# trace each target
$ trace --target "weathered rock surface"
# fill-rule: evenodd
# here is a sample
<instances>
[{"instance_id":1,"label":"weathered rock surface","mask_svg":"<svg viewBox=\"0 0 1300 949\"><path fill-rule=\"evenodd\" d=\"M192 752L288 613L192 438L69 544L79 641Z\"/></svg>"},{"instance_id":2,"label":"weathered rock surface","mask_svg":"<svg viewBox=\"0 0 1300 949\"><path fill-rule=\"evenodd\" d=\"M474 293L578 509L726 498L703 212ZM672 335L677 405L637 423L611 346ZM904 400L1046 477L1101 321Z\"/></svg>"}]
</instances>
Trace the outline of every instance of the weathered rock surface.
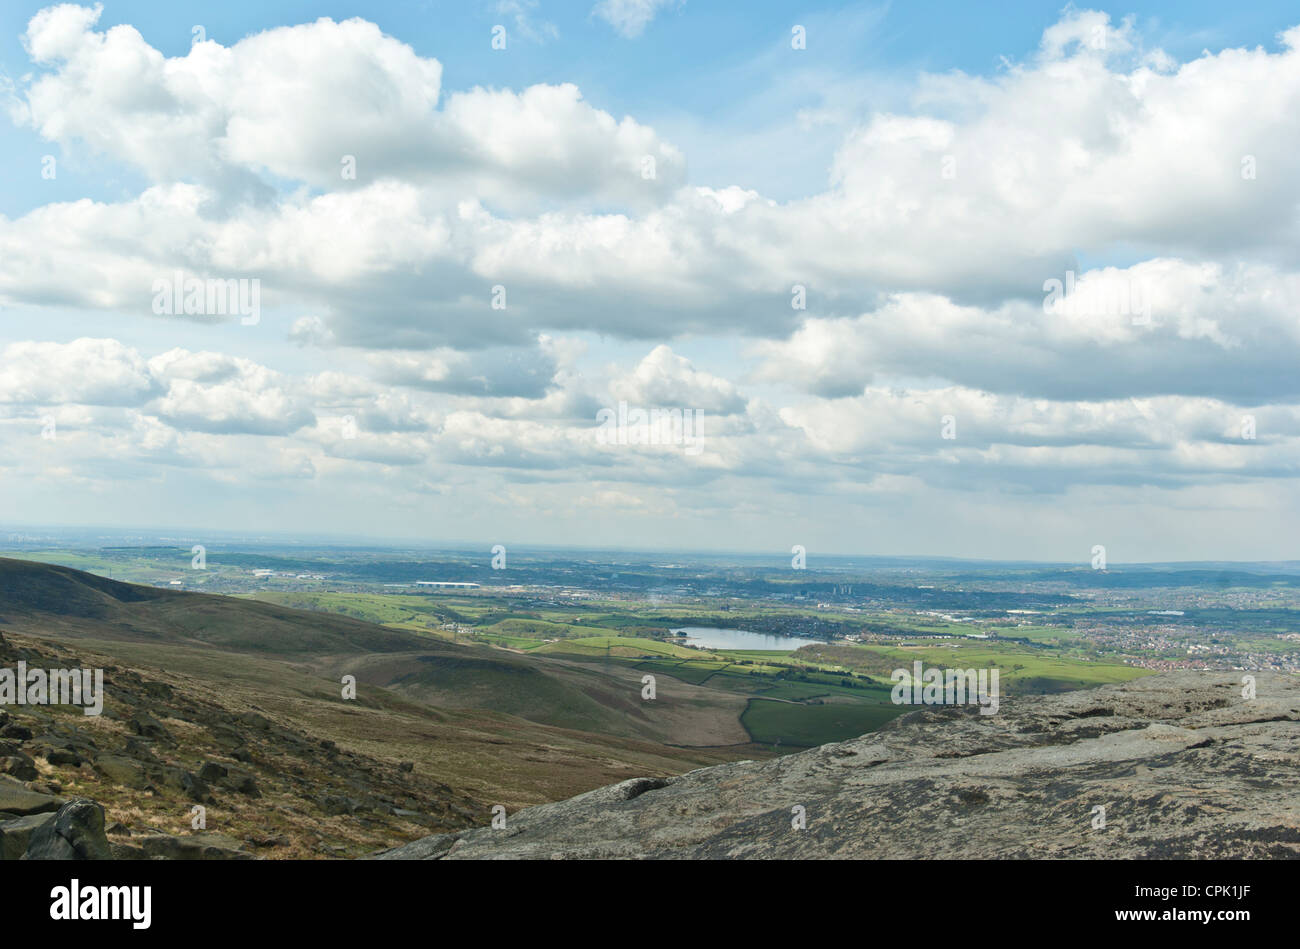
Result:
<instances>
[{"instance_id":1,"label":"weathered rock surface","mask_svg":"<svg viewBox=\"0 0 1300 949\"><path fill-rule=\"evenodd\" d=\"M228 707L185 679L175 684L156 679L157 670L137 671L103 655L77 656L64 644L0 633L0 666L25 660L31 668L103 668L106 701L100 718L33 705L0 706L0 825L34 815L51 815L76 797L96 801L119 832L97 853L121 859L253 859L272 848L280 855L329 857L354 856L381 844L468 823L485 808L462 792L423 779L393 761L338 747L333 741L282 726L264 714ZM33 832L26 821L0 830L0 860L21 859ZM188 834L195 803L214 810L214 827L230 836ZM322 806L317 800L332 794L345 805L341 809ZM66 848L58 848L65 858L77 856Z\"/></svg>"},{"instance_id":2,"label":"weathered rock surface","mask_svg":"<svg viewBox=\"0 0 1300 949\"><path fill-rule=\"evenodd\" d=\"M55 813L47 812L0 822L0 860L20 860L27 849L33 833L45 824L54 819Z\"/></svg>"},{"instance_id":3,"label":"weathered rock surface","mask_svg":"<svg viewBox=\"0 0 1300 949\"><path fill-rule=\"evenodd\" d=\"M860 738L764 762L742 762L702 769L674 778L637 779L510 815L505 829L481 828L433 836L375 855L380 859L558 858L1195 858L1300 857L1300 677L1256 672L1257 696L1243 699L1241 673L1173 672L1083 692L1003 699L1000 713L983 717L970 707L918 710ZM793 827L797 806L806 811L806 829Z\"/></svg>"},{"instance_id":4,"label":"weathered rock surface","mask_svg":"<svg viewBox=\"0 0 1300 949\"><path fill-rule=\"evenodd\" d=\"M61 799L55 796L31 790L23 783L8 776L0 775L0 811L7 812L18 816L55 811L65 802Z\"/></svg>"},{"instance_id":5,"label":"weathered rock surface","mask_svg":"<svg viewBox=\"0 0 1300 949\"><path fill-rule=\"evenodd\" d=\"M112 860L113 854L106 835L104 810L98 803L85 799L75 799L61 806L52 819L41 824L31 834L29 845L22 860Z\"/></svg>"},{"instance_id":6,"label":"weathered rock surface","mask_svg":"<svg viewBox=\"0 0 1300 949\"><path fill-rule=\"evenodd\" d=\"M145 858L176 860L253 860L254 856L243 851L241 842L218 834L199 834L183 837L161 834L152 834L133 839L131 847L137 847ZM119 857L124 856L119 851L115 851Z\"/></svg>"}]
</instances>

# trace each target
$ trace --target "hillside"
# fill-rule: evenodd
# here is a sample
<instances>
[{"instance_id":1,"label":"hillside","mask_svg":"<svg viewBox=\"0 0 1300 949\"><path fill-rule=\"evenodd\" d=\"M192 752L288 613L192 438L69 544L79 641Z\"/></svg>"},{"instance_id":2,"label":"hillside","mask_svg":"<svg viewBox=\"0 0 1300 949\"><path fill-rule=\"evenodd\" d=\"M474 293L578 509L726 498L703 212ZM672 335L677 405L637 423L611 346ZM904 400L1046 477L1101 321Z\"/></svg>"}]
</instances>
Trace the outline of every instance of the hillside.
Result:
<instances>
[{"instance_id":1,"label":"hillside","mask_svg":"<svg viewBox=\"0 0 1300 949\"><path fill-rule=\"evenodd\" d=\"M107 698L100 718L59 707L10 706L0 711L0 858L19 857L59 813L92 820L97 812L69 802L84 797L103 806L102 856L144 857L536 857L1295 856L1298 851L1300 679L1260 672L1257 699L1242 700L1238 673L1168 673L1057 696L1008 690L997 715L981 716L968 709L933 709L898 715L897 706L847 703L825 682L760 678L743 654L721 658L650 640L609 637L564 640L527 651L452 642L429 633L249 599L152 589L59 567L0 558L0 665L103 668ZM862 736L775 759L745 731L799 741L786 710L797 708ZM504 832L485 827L496 804L511 813ZM658 677L658 700L639 697L646 669ZM194 805L206 807L207 826L197 833L190 823ZM1026 685L1041 689L1042 669L1025 666ZM807 829L790 827L794 807L806 809ZM357 697L343 698L339 683L356 677ZM1098 805L1106 809L1107 827L1092 827Z\"/></svg>"},{"instance_id":2,"label":"hillside","mask_svg":"<svg viewBox=\"0 0 1300 949\"><path fill-rule=\"evenodd\" d=\"M115 639L210 646L223 649L287 656L333 652L389 652L417 648L427 641L416 635L336 615L303 612L272 604L209 594L173 591L115 581L66 567L0 557L0 622L20 629L37 619L43 627L69 638Z\"/></svg>"},{"instance_id":3,"label":"hillside","mask_svg":"<svg viewBox=\"0 0 1300 949\"><path fill-rule=\"evenodd\" d=\"M494 804L514 808L561 798L636 774L670 774L761 752L747 743L735 698L696 688L697 699L647 713L636 707L639 683L483 646L467 646L343 617L236 598L163 590L117 582L61 567L0 558L0 666L26 660L31 668L103 668L106 698L103 716L86 718L77 709L24 705L0 709L0 792L43 795L42 802L84 795L106 806L109 821L146 835L188 833L192 805L209 806L209 827L227 836L226 844L272 856L354 856L430 832L487 822ZM348 673L357 677L356 698L343 698L341 682ZM25 814L0 800L0 822ZM275 839L274 849L258 850L264 839Z\"/></svg>"},{"instance_id":4,"label":"hillside","mask_svg":"<svg viewBox=\"0 0 1300 949\"><path fill-rule=\"evenodd\" d=\"M68 706L11 705L0 709L0 859L16 859L33 823L73 798L90 798L105 808L116 857L131 859L196 856L238 859L258 855L284 857L346 855L432 828L451 829L475 822L487 805L389 756L339 746L328 729L305 729L290 721L264 714L262 706L233 699L207 684L169 674L155 675L119 665L108 657L78 650L74 652L12 635L0 635L0 666L12 668L21 660L31 669L101 668L107 698L102 716L87 716ZM193 824L195 806L206 809L200 834Z\"/></svg>"},{"instance_id":5,"label":"hillside","mask_svg":"<svg viewBox=\"0 0 1300 949\"><path fill-rule=\"evenodd\" d=\"M504 830L478 829L437 835L377 855L385 859L572 858L1296 858L1300 850L1300 677L1258 673L1258 697L1245 700L1239 673L1173 672L1081 692L1007 700L997 715L981 716L968 708L915 711L859 738L764 762L745 761L696 770L678 777L640 778L511 815ZM806 829L791 826L796 806L806 813Z\"/></svg>"}]
</instances>

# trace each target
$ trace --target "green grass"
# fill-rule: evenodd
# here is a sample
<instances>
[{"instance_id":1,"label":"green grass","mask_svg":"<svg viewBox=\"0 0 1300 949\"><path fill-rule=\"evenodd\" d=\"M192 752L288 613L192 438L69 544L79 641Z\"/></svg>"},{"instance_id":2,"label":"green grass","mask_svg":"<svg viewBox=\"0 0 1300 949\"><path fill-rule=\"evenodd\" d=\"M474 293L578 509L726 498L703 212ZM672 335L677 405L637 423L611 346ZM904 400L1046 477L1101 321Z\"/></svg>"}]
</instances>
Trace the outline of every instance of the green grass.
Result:
<instances>
[{"instance_id":1,"label":"green grass","mask_svg":"<svg viewBox=\"0 0 1300 949\"><path fill-rule=\"evenodd\" d=\"M873 730L911 709L905 706L872 703L811 705L786 703L756 697L749 704L740 720L755 742L774 744L779 740L781 746L812 747L830 742L848 740Z\"/></svg>"},{"instance_id":2,"label":"green grass","mask_svg":"<svg viewBox=\"0 0 1300 949\"><path fill-rule=\"evenodd\" d=\"M261 592L245 598L293 608L333 613L380 625L416 626L420 628L436 627L454 618L456 614L433 597L389 594L291 592Z\"/></svg>"},{"instance_id":3,"label":"green grass","mask_svg":"<svg viewBox=\"0 0 1300 949\"><path fill-rule=\"evenodd\" d=\"M545 644L531 651L535 654L574 655L588 658L608 655L612 657L651 657L662 656L689 659L701 656L698 651L651 639L614 636L591 636L583 638L562 640Z\"/></svg>"},{"instance_id":4,"label":"green grass","mask_svg":"<svg viewBox=\"0 0 1300 949\"><path fill-rule=\"evenodd\" d=\"M552 622L544 620L519 618L510 618L481 628L476 631L489 636L499 635L531 639L544 639L551 638L560 639L571 638L580 639L607 635L608 631L598 627Z\"/></svg>"},{"instance_id":5,"label":"green grass","mask_svg":"<svg viewBox=\"0 0 1300 949\"><path fill-rule=\"evenodd\" d=\"M730 663L706 660L693 660L685 659L679 660L666 659L662 660L644 660L636 663L637 668L657 674L667 675L695 685L703 684L730 665Z\"/></svg>"},{"instance_id":6,"label":"green grass","mask_svg":"<svg viewBox=\"0 0 1300 949\"><path fill-rule=\"evenodd\" d=\"M1000 688L1011 692L1034 693L1058 692L1126 681L1149 674L1149 670L1123 665L1066 658L1030 647L1018 647L1013 644L991 644L978 640L950 640L934 645L895 647L867 645L804 647L794 655L815 660L833 661L856 671L887 679L894 669L911 670L913 662L919 660L925 665L949 668L999 668Z\"/></svg>"}]
</instances>

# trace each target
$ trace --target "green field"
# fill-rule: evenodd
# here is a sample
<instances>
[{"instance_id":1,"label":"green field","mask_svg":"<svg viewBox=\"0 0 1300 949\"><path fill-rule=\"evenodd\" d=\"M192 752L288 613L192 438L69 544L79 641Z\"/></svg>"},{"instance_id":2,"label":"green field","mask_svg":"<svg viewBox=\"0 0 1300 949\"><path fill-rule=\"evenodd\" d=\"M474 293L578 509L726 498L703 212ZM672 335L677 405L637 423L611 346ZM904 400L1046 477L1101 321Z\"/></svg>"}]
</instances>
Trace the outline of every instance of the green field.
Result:
<instances>
[{"instance_id":1,"label":"green field","mask_svg":"<svg viewBox=\"0 0 1300 949\"><path fill-rule=\"evenodd\" d=\"M520 603L498 595L446 596L389 594L278 594L259 597L292 606L324 609L406 630L419 630L441 637L454 635L440 628L445 621L462 625L458 638L506 648L540 658L566 659L669 676L683 683L750 697L739 722L756 742L794 748L849 738L864 733L910 709L890 702L891 672L898 668L911 669L913 661L946 668L998 668L1003 694L1052 693L1122 681L1148 674L1139 668L1090 660L1075 649L1078 638L1068 627L1019 625L987 626L982 629L1038 643L997 642L973 637L971 624L891 613L857 617L868 627L880 627L917 636L916 645L819 644L794 651L692 649L649 634L677 625L727 624L744 628L748 619L812 615L806 610L739 609L724 617L699 608L613 608L609 605L527 609ZM513 698L503 707L556 724L609 728L610 722L590 708L568 718L545 714L539 706L520 706ZM489 695L487 683L463 682L465 692ZM438 691L443 701L452 682L446 680Z\"/></svg>"},{"instance_id":2,"label":"green field","mask_svg":"<svg viewBox=\"0 0 1300 949\"><path fill-rule=\"evenodd\" d=\"M655 657L659 656L692 659L701 655L699 651L665 642L650 639L615 636L592 636L584 638L565 640L547 643L530 650L530 654L555 655L571 655L591 658L605 656L624 658L633 657Z\"/></svg>"},{"instance_id":3,"label":"green field","mask_svg":"<svg viewBox=\"0 0 1300 949\"><path fill-rule=\"evenodd\" d=\"M894 669L910 670L914 661L920 660L925 666L939 666L947 668L998 668L1001 688L1009 692L1046 693L1066 691L1125 681L1150 674L1148 670L1124 665L1062 658L1042 650L1010 644L989 644L985 641L969 640L965 641L944 641L936 645L895 647L868 645L806 646L795 654L814 660L833 661L859 672L887 679Z\"/></svg>"},{"instance_id":4,"label":"green field","mask_svg":"<svg viewBox=\"0 0 1300 949\"><path fill-rule=\"evenodd\" d=\"M428 596L389 594L296 592L292 593L262 592L246 598L293 608L340 614L374 624L425 629L435 629L443 623L458 619L460 614L444 601Z\"/></svg>"},{"instance_id":5,"label":"green field","mask_svg":"<svg viewBox=\"0 0 1300 949\"><path fill-rule=\"evenodd\" d=\"M755 741L793 747L812 747L829 742L846 740L860 736L913 709L889 704L831 704L815 705L793 704L765 699L753 699L740 719Z\"/></svg>"}]
</instances>

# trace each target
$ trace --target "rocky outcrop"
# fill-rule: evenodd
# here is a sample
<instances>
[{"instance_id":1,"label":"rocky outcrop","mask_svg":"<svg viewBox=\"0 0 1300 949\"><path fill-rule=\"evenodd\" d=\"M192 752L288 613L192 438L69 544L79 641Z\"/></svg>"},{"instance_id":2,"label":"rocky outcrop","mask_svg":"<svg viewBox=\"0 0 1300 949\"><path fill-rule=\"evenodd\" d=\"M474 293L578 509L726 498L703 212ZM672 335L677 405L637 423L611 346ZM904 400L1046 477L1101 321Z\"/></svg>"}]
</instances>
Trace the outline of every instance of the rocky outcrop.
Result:
<instances>
[{"instance_id":1,"label":"rocky outcrop","mask_svg":"<svg viewBox=\"0 0 1300 949\"><path fill-rule=\"evenodd\" d=\"M54 812L46 812L12 819L0 822L0 860L20 860L26 852L34 832L55 818Z\"/></svg>"},{"instance_id":2,"label":"rocky outcrop","mask_svg":"<svg viewBox=\"0 0 1300 949\"><path fill-rule=\"evenodd\" d=\"M763 762L742 762L701 769L675 778L637 779L510 815L501 830L487 827L433 836L375 855L381 859L554 858L1236 858L1300 856L1300 677L1256 672L1256 697L1243 697L1242 673L1175 672L1067 695L1005 698L998 714L983 716L971 707L921 709L857 739Z\"/></svg>"},{"instance_id":3,"label":"rocky outcrop","mask_svg":"<svg viewBox=\"0 0 1300 949\"><path fill-rule=\"evenodd\" d=\"M254 859L268 854L335 858L362 854L377 846L451 826L464 826L485 809L479 803L448 786L422 779L400 761L375 758L281 724L261 713L220 705L209 690L172 684L99 657L70 654L68 647L16 635L0 637L0 666L24 660L33 668L103 668L106 699L100 718L32 704L0 707L0 860L31 858L36 830L77 798L99 809L101 838L105 813L131 840L103 840L79 848L46 838L39 859L80 859L84 853L121 859ZM208 810L213 833L192 833L209 825L193 825L196 804ZM80 819L94 820L79 808Z\"/></svg>"},{"instance_id":4,"label":"rocky outcrop","mask_svg":"<svg viewBox=\"0 0 1300 949\"><path fill-rule=\"evenodd\" d=\"M4 775L0 775L0 815L20 816L57 811L64 800L53 795L30 789L25 783Z\"/></svg>"},{"instance_id":5,"label":"rocky outcrop","mask_svg":"<svg viewBox=\"0 0 1300 949\"><path fill-rule=\"evenodd\" d=\"M63 805L51 819L40 824L32 832L27 848L21 859L28 860L112 860L113 854L106 835L104 809L97 803L84 799L75 799Z\"/></svg>"},{"instance_id":6,"label":"rocky outcrop","mask_svg":"<svg viewBox=\"0 0 1300 949\"><path fill-rule=\"evenodd\" d=\"M115 844L114 855L119 859L213 860L248 860L255 859L253 855L244 851L242 842L216 834L200 834L184 837L161 834L148 834L133 839L132 844Z\"/></svg>"}]
</instances>

